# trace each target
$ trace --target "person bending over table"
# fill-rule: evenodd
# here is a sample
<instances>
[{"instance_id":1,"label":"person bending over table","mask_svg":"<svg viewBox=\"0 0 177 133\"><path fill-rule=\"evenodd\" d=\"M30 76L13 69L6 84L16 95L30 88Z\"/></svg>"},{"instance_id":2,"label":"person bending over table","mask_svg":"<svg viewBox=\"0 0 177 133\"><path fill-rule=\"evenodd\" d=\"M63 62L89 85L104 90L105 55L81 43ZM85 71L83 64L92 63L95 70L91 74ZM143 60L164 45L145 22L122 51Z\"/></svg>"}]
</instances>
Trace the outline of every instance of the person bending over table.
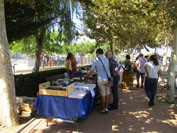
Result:
<instances>
[{"instance_id":1,"label":"person bending over table","mask_svg":"<svg viewBox=\"0 0 177 133\"><path fill-rule=\"evenodd\" d=\"M104 113L108 113L108 95L110 95L110 88L108 83L108 79L110 76L109 66L109 62L108 59L103 56L103 50L101 49L97 49L96 52L97 58L94 60L90 70L84 77L84 79L92 74L96 69L97 73L97 76L98 88L101 95L101 100L102 104L101 105L101 110L100 108L99 113L106 114Z\"/></svg>"}]
</instances>

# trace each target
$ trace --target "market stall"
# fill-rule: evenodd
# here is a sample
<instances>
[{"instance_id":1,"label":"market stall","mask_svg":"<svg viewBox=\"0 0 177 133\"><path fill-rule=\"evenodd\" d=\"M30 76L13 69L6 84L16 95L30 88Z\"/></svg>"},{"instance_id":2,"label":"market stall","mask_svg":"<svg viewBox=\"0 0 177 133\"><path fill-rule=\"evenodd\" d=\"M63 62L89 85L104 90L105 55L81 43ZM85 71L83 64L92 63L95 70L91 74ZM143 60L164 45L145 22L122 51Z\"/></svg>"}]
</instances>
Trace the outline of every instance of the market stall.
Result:
<instances>
[{"instance_id":1,"label":"market stall","mask_svg":"<svg viewBox=\"0 0 177 133\"><path fill-rule=\"evenodd\" d=\"M44 83L39 86L39 93L35 102L34 104L35 108L36 106L37 114L41 114L46 116L48 117L52 117L59 118L65 120L72 120L76 118L80 118L85 119L87 118L88 113L92 111L94 105L96 90L97 92L96 84L88 84L76 82L68 83L70 84L65 87L65 89L61 88L61 86L57 88L56 86L51 86L51 82L46 82L48 83ZM52 85L56 84L59 86L60 82L53 82Z\"/></svg>"}]
</instances>

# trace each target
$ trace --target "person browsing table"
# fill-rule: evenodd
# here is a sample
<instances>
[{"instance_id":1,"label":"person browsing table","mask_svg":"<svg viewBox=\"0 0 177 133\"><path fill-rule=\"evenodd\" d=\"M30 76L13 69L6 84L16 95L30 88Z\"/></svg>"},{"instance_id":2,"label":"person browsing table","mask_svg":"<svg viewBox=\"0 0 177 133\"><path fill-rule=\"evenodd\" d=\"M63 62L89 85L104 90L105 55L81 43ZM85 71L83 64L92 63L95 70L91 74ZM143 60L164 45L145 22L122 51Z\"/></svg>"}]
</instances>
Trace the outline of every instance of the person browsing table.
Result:
<instances>
[{"instance_id":1,"label":"person browsing table","mask_svg":"<svg viewBox=\"0 0 177 133\"><path fill-rule=\"evenodd\" d=\"M109 66L109 62L108 59L103 56L103 50L101 49L97 49L96 52L97 58L94 60L90 70L84 77L85 78L92 74L95 70L97 72L97 76L98 88L101 95L101 102L102 102L101 106L101 110L99 110L99 113L107 113L108 111L108 95L110 95L110 88L108 83L108 79L110 76Z\"/></svg>"}]
</instances>

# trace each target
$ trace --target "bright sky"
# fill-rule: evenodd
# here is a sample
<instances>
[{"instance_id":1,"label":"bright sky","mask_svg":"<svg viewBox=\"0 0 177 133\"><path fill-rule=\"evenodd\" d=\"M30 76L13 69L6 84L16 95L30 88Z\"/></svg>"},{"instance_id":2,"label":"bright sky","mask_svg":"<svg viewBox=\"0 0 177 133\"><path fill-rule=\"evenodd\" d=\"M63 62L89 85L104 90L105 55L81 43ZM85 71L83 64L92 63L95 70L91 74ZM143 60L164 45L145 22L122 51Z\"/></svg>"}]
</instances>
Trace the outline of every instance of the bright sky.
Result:
<instances>
[{"instance_id":1,"label":"bright sky","mask_svg":"<svg viewBox=\"0 0 177 133\"><path fill-rule=\"evenodd\" d=\"M147 52L149 51L146 51L146 49L142 49L141 52L142 53L145 55L147 55L149 53L155 53L155 48L151 49L153 48L148 47L148 49L151 51ZM160 54L158 55L163 56L165 53L165 48L163 45L162 48L156 48L157 54ZM167 56L170 57L171 57L171 47L168 47L168 49Z\"/></svg>"}]
</instances>

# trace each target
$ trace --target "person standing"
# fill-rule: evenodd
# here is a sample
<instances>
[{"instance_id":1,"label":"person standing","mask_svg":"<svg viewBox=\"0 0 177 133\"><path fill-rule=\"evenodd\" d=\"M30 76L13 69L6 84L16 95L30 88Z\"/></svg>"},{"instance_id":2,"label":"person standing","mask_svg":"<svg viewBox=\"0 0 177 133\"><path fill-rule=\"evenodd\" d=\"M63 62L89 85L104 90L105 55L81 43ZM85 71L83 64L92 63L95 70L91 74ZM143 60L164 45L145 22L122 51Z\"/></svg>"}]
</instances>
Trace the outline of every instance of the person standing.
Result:
<instances>
[{"instance_id":1,"label":"person standing","mask_svg":"<svg viewBox=\"0 0 177 133\"><path fill-rule=\"evenodd\" d=\"M137 86L136 86L138 89L139 85L139 79L141 75L141 88L143 88L145 76L145 63L148 61L144 58L143 54L140 54L138 60L136 61L137 73L136 77L137 79Z\"/></svg>"},{"instance_id":2,"label":"person standing","mask_svg":"<svg viewBox=\"0 0 177 133\"><path fill-rule=\"evenodd\" d=\"M72 53L68 53L65 63L65 66L67 70L67 72L69 76L69 78L71 78L72 70Z\"/></svg>"},{"instance_id":3,"label":"person standing","mask_svg":"<svg viewBox=\"0 0 177 133\"><path fill-rule=\"evenodd\" d=\"M97 49L96 52L97 58L94 60L90 70L84 77L84 79L89 76L95 71L97 72L97 80L99 91L101 95L101 110L100 108L99 113L107 113L108 111L108 97L110 94L110 88L108 83L108 79L111 75L110 74L109 67L109 63L108 59L103 56L103 50L101 49Z\"/></svg>"},{"instance_id":4,"label":"person standing","mask_svg":"<svg viewBox=\"0 0 177 133\"><path fill-rule=\"evenodd\" d=\"M77 68L77 62L74 54L72 54L71 59L72 72L72 73L76 72Z\"/></svg>"},{"instance_id":5,"label":"person standing","mask_svg":"<svg viewBox=\"0 0 177 133\"><path fill-rule=\"evenodd\" d=\"M105 55L106 55L106 56L109 60L109 66L111 75L113 78L113 86L111 86L113 95L113 102L114 103L110 104L109 110L114 110L118 109L118 84L120 79L119 70L119 63L117 59L113 56L111 51L107 51Z\"/></svg>"},{"instance_id":6,"label":"person standing","mask_svg":"<svg viewBox=\"0 0 177 133\"><path fill-rule=\"evenodd\" d=\"M146 76L145 81L145 90L146 94L149 99L149 106L153 106L154 104L154 100L156 93L157 85L158 81L158 77L160 73L161 75L161 67L156 56L157 55L153 55L151 56L150 57L150 62L147 62L145 65Z\"/></svg>"},{"instance_id":7,"label":"person standing","mask_svg":"<svg viewBox=\"0 0 177 133\"><path fill-rule=\"evenodd\" d=\"M133 79L134 71L133 73L134 68L134 64L130 59L130 55L126 55L126 61L124 61L123 66L124 66L123 69L124 69L123 74L122 84L123 88L128 89L132 89L133 87Z\"/></svg>"}]
</instances>

